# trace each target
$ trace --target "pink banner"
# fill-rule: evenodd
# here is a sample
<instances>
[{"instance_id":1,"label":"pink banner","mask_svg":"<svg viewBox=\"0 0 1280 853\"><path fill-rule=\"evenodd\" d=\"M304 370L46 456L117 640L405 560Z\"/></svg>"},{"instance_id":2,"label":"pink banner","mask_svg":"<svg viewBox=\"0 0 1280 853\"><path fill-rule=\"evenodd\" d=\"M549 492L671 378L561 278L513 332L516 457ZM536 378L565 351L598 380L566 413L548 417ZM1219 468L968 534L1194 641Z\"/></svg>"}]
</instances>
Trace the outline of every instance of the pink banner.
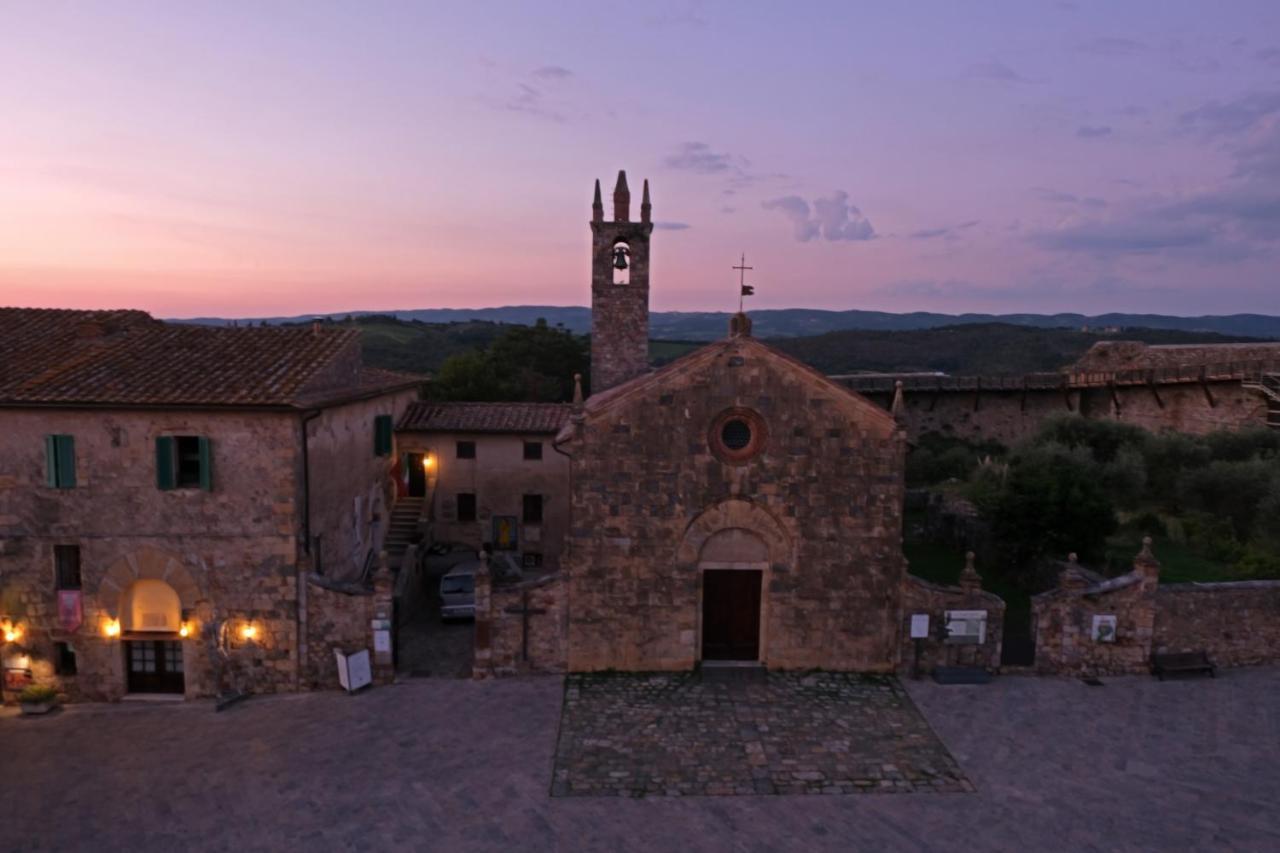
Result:
<instances>
[{"instance_id":1,"label":"pink banner","mask_svg":"<svg viewBox=\"0 0 1280 853\"><path fill-rule=\"evenodd\" d=\"M74 632L79 628L83 619L81 590L58 590L58 612L59 624L65 632Z\"/></svg>"}]
</instances>

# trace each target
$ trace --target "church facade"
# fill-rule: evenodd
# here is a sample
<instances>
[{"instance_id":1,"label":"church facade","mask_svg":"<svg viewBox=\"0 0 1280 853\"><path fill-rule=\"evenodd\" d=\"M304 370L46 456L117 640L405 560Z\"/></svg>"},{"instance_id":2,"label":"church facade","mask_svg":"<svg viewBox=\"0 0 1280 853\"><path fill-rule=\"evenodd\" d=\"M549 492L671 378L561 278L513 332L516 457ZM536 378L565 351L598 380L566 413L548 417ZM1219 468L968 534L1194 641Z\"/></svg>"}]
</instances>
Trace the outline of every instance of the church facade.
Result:
<instances>
[{"instance_id":1,"label":"church facade","mask_svg":"<svg viewBox=\"0 0 1280 853\"><path fill-rule=\"evenodd\" d=\"M977 589L975 574L968 588L927 586L908 575L902 540L906 432L890 412L751 336L750 318L736 314L725 337L652 372L647 359L651 209L646 181L640 222L631 222L626 176L620 173L614 195L614 220L606 222L597 181L592 223L592 396L576 406L552 444L568 461L569 520L558 574L511 586L481 578L477 600L476 675L524 671L662 671L721 665L887 672L903 667L912 610L938 611L928 644L940 643L942 609L967 604L1002 612L1002 601ZM980 654L994 665L999 656L998 629L987 637Z\"/></svg>"}]
</instances>

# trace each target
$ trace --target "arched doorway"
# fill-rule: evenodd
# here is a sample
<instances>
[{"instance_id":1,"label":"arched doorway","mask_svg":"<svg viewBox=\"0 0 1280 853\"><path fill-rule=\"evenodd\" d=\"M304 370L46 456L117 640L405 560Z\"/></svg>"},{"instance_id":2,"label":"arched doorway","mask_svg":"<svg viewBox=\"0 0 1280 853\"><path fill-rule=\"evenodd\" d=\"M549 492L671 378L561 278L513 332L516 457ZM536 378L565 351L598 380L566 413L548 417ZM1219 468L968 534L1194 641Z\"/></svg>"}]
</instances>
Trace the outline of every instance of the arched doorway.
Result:
<instances>
[{"instance_id":1,"label":"arched doorway","mask_svg":"<svg viewBox=\"0 0 1280 853\"><path fill-rule=\"evenodd\" d=\"M743 528L729 528L718 531L708 538L700 551L698 565L702 586L701 619L701 659L705 661L757 662L761 657L762 590L764 571L768 564L768 546L757 534Z\"/></svg>"},{"instance_id":2,"label":"arched doorway","mask_svg":"<svg viewBox=\"0 0 1280 853\"><path fill-rule=\"evenodd\" d=\"M120 623L125 659L126 686L129 693L185 693L185 665L180 634L182 622L181 605L177 592L161 579L141 578L132 583L122 595Z\"/></svg>"}]
</instances>

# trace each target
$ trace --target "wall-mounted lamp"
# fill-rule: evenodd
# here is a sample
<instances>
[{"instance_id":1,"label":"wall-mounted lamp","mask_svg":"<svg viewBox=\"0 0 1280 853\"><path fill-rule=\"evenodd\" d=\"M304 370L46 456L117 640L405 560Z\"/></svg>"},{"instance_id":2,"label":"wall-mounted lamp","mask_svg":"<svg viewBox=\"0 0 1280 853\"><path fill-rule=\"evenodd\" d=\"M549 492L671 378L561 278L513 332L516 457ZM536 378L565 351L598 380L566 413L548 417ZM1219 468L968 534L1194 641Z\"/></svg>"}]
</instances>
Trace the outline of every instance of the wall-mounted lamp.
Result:
<instances>
[{"instance_id":1,"label":"wall-mounted lamp","mask_svg":"<svg viewBox=\"0 0 1280 853\"><path fill-rule=\"evenodd\" d=\"M430 472L435 467L435 459L432 453L426 453L423 458L423 467L425 471Z\"/></svg>"},{"instance_id":2,"label":"wall-mounted lamp","mask_svg":"<svg viewBox=\"0 0 1280 853\"><path fill-rule=\"evenodd\" d=\"M253 641L257 635L257 627L251 624L247 624L242 627L240 632L243 640L248 641Z\"/></svg>"},{"instance_id":3,"label":"wall-mounted lamp","mask_svg":"<svg viewBox=\"0 0 1280 853\"><path fill-rule=\"evenodd\" d=\"M0 635L6 643L17 643L21 638L22 632L20 627L11 623L7 622L0 626Z\"/></svg>"},{"instance_id":4,"label":"wall-mounted lamp","mask_svg":"<svg viewBox=\"0 0 1280 853\"><path fill-rule=\"evenodd\" d=\"M186 638L190 635L191 631L189 623L183 622L180 626L178 632L180 637Z\"/></svg>"},{"instance_id":5,"label":"wall-mounted lamp","mask_svg":"<svg viewBox=\"0 0 1280 853\"><path fill-rule=\"evenodd\" d=\"M103 633L106 638L114 638L119 636L121 632L121 626L118 619L107 619L103 625Z\"/></svg>"}]
</instances>

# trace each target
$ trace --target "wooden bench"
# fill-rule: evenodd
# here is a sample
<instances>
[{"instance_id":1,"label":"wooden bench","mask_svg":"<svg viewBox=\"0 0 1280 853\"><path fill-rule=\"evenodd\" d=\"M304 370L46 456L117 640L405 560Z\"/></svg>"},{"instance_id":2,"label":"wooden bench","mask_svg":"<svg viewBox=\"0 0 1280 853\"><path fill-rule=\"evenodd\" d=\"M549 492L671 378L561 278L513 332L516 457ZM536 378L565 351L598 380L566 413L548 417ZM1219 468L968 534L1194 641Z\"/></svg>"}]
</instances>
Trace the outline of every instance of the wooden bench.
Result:
<instances>
[{"instance_id":1,"label":"wooden bench","mask_svg":"<svg viewBox=\"0 0 1280 853\"><path fill-rule=\"evenodd\" d=\"M1193 652L1154 654L1152 660L1152 670L1159 680L1163 681L1166 675L1173 675L1206 673L1211 677L1216 677L1216 671L1206 652L1202 651Z\"/></svg>"}]
</instances>

